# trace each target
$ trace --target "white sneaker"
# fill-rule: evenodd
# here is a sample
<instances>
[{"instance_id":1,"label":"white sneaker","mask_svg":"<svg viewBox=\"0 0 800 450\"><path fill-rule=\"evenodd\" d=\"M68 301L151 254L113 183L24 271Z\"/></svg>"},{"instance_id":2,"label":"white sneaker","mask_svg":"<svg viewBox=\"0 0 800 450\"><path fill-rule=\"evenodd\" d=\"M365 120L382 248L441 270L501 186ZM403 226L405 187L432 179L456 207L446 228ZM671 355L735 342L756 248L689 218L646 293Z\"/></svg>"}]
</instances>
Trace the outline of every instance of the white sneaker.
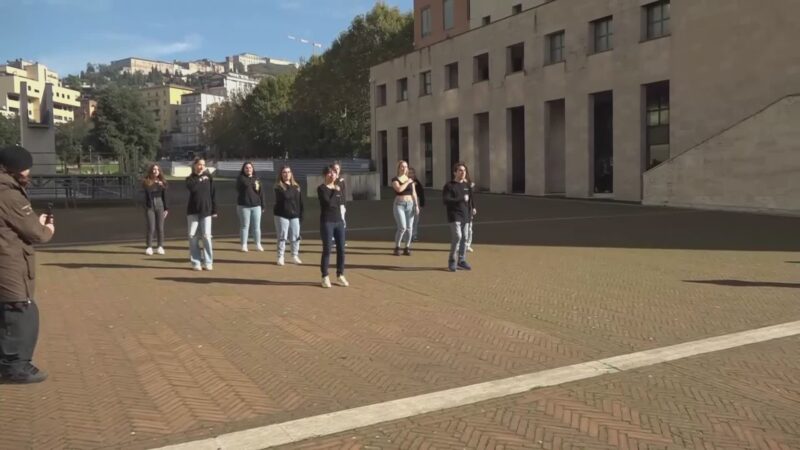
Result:
<instances>
[{"instance_id":1,"label":"white sneaker","mask_svg":"<svg viewBox=\"0 0 800 450\"><path fill-rule=\"evenodd\" d=\"M295 264L300 265L302 264L302 260L298 256L294 255L296 256L293 256L293 260Z\"/></svg>"},{"instance_id":2,"label":"white sneaker","mask_svg":"<svg viewBox=\"0 0 800 450\"><path fill-rule=\"evenodd\" d=\"M278 257L277 261L277 265L280 266L284 266L285 262L284 261L284 257Z\"/></svg>"},{"instance_id":3,"label":"white sneaker","mask_svg":"<svg viewBox=\"0 0 800 450\"><path fill-rule=\"evenodd\" d=\"M337 278L338 282L339 285L343 287L348 287L349 285L349 283L346 278L342 275Z\"/></svg>"},{"instance_id":4,"label":"white sneaker","mask_svg":"<svg viewBox=\"0 0 800 450\"><path fill-rule=\"evenodd\" d=\"M205 266L202 268L207 271L213 271L213 265L210 264Z\"/></svg>"},{"instance_id":5,"label":"white sneaker","mask_svg":"<svg viewBox=\"0 0 800 450\"><path fill-rule=\"evenodd\" d=\"M145 251L145 254L149 256L152 255L153 255L153 249L151 247L147 247Z\"/></svg>"},{"instance_id":6,"label":"white sneaker","mask_svg":"<svg viewBox=\"0 0 800 450\"><path fill-rule=\"evenodd\" d=\"M194 265L193 267L192 265L192 270L195 271L201 271L202 269L200 265Z\"/></svg>"},{"instance_id":7,"label":"white sneaker","mask_svg":"<svg viewBox=\"0 0 800 450\"><path fill-rule=\"evenodd\" d=\"M323 288L331 288L331 285L330 278L326 276L322 278L322 284L321 284Z\"/></svg>"},{"instance_id":8,"label":"white sneaker","mask_svg":"<svg viewBox=\"0 0 800 450\"><path fill-rule=\"evenodd\" d=\"M262 252L264 251L264 249L262 245L261 244L257 244L256 249L257 247L257 251Z\"/></svg>"},{"instance_id":9,"label":"white sneaker","mask_svg":"<svg viewBox=\"0 0 800 450\"><path fill-rule=\"evenodd\" d=\"M472 252L474 252L473 248L470 246L471 247L467 247L467 251L471 253Z\"/></svg>"},{"instance_id":10,"label":"white sneaker","mask_svg":"<svg viewBox=\"0 0 800 450\"><path fill-rule=\"evenodd\" d=\"M164 255L165 253L165 251L163 247L158 247L156 251L158 255Z\"/></svg>"},{"instance_id":11,"label":"white sneaker","mask_svg":"<svg viewBox=\"0 0 800 450\"><path fill-rule=\"evenodd\" d=\"M245 245L244 244L241 248L241 252L248 252L248 247Z\"/></svg>"}]
</instances>

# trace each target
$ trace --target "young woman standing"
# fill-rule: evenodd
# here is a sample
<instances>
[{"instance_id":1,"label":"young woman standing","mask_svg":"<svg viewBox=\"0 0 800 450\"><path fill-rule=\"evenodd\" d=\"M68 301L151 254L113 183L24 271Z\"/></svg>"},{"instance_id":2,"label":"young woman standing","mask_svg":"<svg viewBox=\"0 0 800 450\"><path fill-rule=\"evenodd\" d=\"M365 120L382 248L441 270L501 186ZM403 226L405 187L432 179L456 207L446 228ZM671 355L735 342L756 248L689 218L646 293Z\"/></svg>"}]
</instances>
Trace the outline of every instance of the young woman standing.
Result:
<instances>
[{"instance_id":1,"label":"young woman standing","mask_svg":"<svg viewBox=\"0 0 800 450\"><path fill-rule=\"evenodd\" d=\"M283 267L285 249L287 238L291 244L291 250L293 261L297 264L303 264L299 257L300 233L300 226L303 219L304 210L301 186L295 181L290 167L282 166L275 187L276 202L274 208L274 216L277 239L277 264Z\"/></svg>"},{"instance_id":2,"label":"young woman standing","mask_svg":"<svg viewBox=\"0 0 800 450\"><path fill-rule=\"evenodd\" d=\"M337 174L333 166L328 166L323 170L324 182L316 189L320 205L320 230L322 243L321 270L323 288L330 288L331 284L328 269L332 243L332 237L336 245L336 273L339 286L350 286L344 275L345 261L345 229L340 207L344 204L342 189L336 184Z\"/></svg>"},{"instance_id":3,"label":"young woman standing","mask_svg":"<svg viewBox=\"0 0 800 450\"><path fill-rule=\"evenodd\" d=\"M206 170L205 159L198 156L194 161L192 174L186 178L186 185L189 192L189 198L187 208L187 218L190 253L190 260L192 264L192 269L198 271L204 269L209 271L213 270L212 225L212 218L217 217L214 182L210 172ZM203 242L203 248L202 255L199 245L200 238ZM198 230L201 236L198 237Z\"/></svg>"},{"instance_id":4,"label":"young woman standing","mask_svg":"<svg viewBox=\"0 0 800 450\"><path fill-rule=\"evenodd\" d=\"M145 198L145 204L147 225L146 244L145 255L153 255L153 239L157 236L157 247L156 252L160 255L164 255L165 251L163 247L164 239L164 223L168 214L167 195L167 183L163 176L159 165L154 163L148 166L147 173L142 182Z\"/></svg>"},{"instance_id":5,"label":"young woman standing","mask_svg":"<svg viewBox=\"0 0 800 450\"><path fill-rule=\"evenodd\" d=\"M252 162L245 162L237 179L237 211L240 222L240 240L242 252L248 252L248 246L247 245L251 229L256 248L259 252L264 250L261 243L261 216L266 207L266 192L260 179L256 175Z\"/></svg>"},{"instance_id":6,"label":"young woman standing","mask_svg":"<svg viewBox=\"0 0 800 450\"><path fill-rule=\"evenodd\" d=\"M471 212L471 190L466 178L467 166L460 162L453 165L453 179L444 186L442 194L447 213L447 220L450 226L451 234L451 245L448 260L448 269L454 273L459 267L463 270L471 270L471 266L466 262L466 228Z\"/></svg>"},{"instance_id":7,"label":"young woman standing","mask_svg":"<svg viewBox=\"0 0 800 450\"><path fill-rule=\"evenodd\" d=\"M403 251L403 255L410 255L414 217L419 211L418 200L414 184L414 179L410 178L408 165L406 161L400 160L397 166L397 176L391 179L391 183L396 195L393 206L394 216L397 227L395 238L395 246L393 254L399 257L401 244L405 238L405 247Z\"/></svg>"}]
</instances>

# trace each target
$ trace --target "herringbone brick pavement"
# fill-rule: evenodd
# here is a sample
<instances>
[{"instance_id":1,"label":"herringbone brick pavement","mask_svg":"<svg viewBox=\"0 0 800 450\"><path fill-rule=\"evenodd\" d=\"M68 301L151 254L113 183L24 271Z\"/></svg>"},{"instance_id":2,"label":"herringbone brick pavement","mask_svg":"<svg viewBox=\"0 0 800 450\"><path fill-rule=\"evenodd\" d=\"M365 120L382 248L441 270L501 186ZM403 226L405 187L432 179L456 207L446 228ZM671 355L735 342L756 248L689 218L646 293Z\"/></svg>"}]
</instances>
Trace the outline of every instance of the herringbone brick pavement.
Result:
<instances>
[{"instance_id":1,"label":"herringbone brick pavement","mask_svg":"<svg viewBox=\"0 0 800 450\"><path fill-rule=\"evenodd\" d=\"M145 257L138 246L112 245L42 250L39 254L39 298L43 329L36 361L52 375L46 383L34 386L0 386L0 419L4 433L0 448L146 448L461 386L800 318L795 286L797 266L788 253L778 251L579 247L480 244L480 234L513 241L547 227L564 228L564 224L511 222L478 227L476 253L469 256L476 270L452 274L443 270L446 244L420 244L411 257L392 257L389 243L352 239L348 248L348 276L351 288L319 289L318 241L303 241L304 266L275 267L272 253L238 253L235 241L217 240L214 272L190 272L185 242L171 242L165 257ZM524 447L531 444L499 428L483 442L450 437L452 446ZM639 227L641 217L614 218L617 227ZM574 448L595 448L596 439L570 440ZM549 431L553 443L567 435ZM786 376L780 366L773 366L775 377ZM548 390L542 392L564 396L560 391Z\"/></svg>"},{"instance_id":2,"label":"herringbone brick pavement","mask_svg":"<svg viewBox=\"0 0 800 450\"><path fill-rule=\"evenodd\" d=\"M534 391L524 394L375 426L333 436L287 445L285 449L340 449L351 448L374 449L518 449L671 449L738 450L749 449L790 450L800 448L800 338L794 337L745 347L614 375Z\"/></svg>"}]
</instances>

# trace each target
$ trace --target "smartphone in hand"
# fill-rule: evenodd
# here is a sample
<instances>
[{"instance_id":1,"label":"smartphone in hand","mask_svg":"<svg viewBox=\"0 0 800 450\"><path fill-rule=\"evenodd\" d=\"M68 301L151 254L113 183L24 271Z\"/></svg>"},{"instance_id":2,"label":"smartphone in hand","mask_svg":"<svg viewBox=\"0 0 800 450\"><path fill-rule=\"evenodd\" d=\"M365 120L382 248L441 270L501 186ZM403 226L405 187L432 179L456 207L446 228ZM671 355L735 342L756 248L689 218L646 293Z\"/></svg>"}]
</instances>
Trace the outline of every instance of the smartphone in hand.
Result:
<instances>
[{"instance_id":1,"label":"smartphone in hand","mask_svg":"<svg viewBox=\"0 0 800 450\"><path fill-rule=\"evenodd\" d=\"M47 210L46 214L47 214L46 224L52 224L53 222L54 214L53 212L54 206L52 202L48 202L47 206Z\"/></svg>"}]
</instances>

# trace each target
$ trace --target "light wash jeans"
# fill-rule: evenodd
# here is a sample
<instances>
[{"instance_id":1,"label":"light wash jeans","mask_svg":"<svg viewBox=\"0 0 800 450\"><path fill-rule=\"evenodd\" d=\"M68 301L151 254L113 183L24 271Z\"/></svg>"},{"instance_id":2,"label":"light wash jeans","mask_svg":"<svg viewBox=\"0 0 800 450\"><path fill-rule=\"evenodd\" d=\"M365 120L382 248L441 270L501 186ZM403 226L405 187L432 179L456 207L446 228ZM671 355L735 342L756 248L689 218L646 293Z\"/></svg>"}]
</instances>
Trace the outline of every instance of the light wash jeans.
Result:
<instances>
[{"instance_id":1,"label":"light wash jeans","mask_svg":"<svg viewBox=\"0 0 800 450\"><path fill-rule=\"evenodd\" d=\"M466 248L471 248L473 239L473 227L474 222L470 221L465 224L465 244Z\"/></svg>"},{"instance_id":2,"label":"light wash jeans","mask_svg":"<svg viewBox=\"0 0 800 450\"><path fill-rule=\"evenodd\" d=\"M456 221L449 223L451 233L451 241L450 252L448 262L450 264L454 264L465 260L466 246L466 236L469 223Z\"/></svg>"},{"instance_id":3,"label":"light wash jeans","mask_svg":"<svg viewBox=\"0 0 800 450\"><path fill-rule=\"evenodd\" d=\"M196 267L203 265L207 267L213 265L212 228L212 217L209 216L201 218L197 215L187 215L190 256L190 260L193 266ZM203 250L202 254L198 243L201 238L203 242ZM199 230L200 236L197 235Z\"/></svg>"},{"instance_id":4,"label":"light wash jeans","mask_svg":"<svg viewBox=\"0 0 800 450\"><path fill-rule=\"evenodd\" d=\"M240 223L240 242L242 246L248 245L247 244L251 228L252 229L253 239L257 246L261 246L261 217L262 211L261 207L246 207L237 205L237 211Z\"/></svg>"},{"instance_id":5,"label":"light wash jeans","mask_svg":"<svg viewBox=\"0 0 800 450\"><path fill-rule=\"evenodd\" d=\"M401 242L405 239L406 243L406 247L410 247L412 239L412 231L414 224L414 210L415 208L413 200L408 200L396 199L393 206L394 216L397 227L395 238L395 247L398 248L401 246Z\"/></svg>"},{"instance_id":6,"label":"light wash jeans","mask_svg":"<svg viewBox=\"0 0 800 450\"><path fill-rule=\"evenodd\" d=\"M422 208L419 209L419 213L418 214L415 207L412 211L413 215L412 239L412 241L417 241L419 238L419 225L421 221Z\"/></svg>"},{"instance_id":7,"label":"light wash jeans","mask_svg":"<svg viewBox=\"0 0 800 450\"><path fill-rule=\"evenodd\" d=\"M277 255L280 259L284 257L285 249L287 238L291 244L291 250L292 256L298 256L299 254L300 240L300 222L299 218L288 219L278 216L274 217L277 241Z\"/></svg>"}]
</instances>

